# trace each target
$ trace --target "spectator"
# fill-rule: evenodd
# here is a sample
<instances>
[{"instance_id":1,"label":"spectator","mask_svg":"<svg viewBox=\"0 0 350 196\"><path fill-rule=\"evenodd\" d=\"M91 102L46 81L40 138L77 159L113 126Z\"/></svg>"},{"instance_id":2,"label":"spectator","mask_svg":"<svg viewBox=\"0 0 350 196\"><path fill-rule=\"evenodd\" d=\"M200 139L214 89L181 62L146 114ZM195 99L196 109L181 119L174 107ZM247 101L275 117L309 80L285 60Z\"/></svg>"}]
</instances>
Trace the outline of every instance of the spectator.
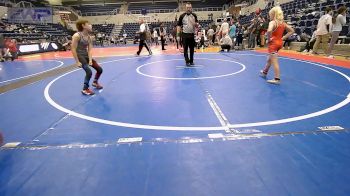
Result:
<instances>
[{"instance_id":1,"label":"spectator","mask_svg":"<svg viewBox=\"0 0 350 196\"><path fill-rule=\"evenodd\" d=\"M197 49L204 48L205 44L204 45L205 41L204 34L202 32L198 32L197 38L196 41L197 45Z\"/></svg>"},{"instance_id":2,"label":"spectator","mask_svg":"<svg viewBox=\"0 0 350 196\"><path fill-rule=\"evenodd\" d=\"M177 27L175 26L176 27L172 27L171 38L172 38L172 42L176 44L177 42L176 43L177 31Z\"/></svg>"},{"instance_id":3,"label":"spectator","mask_svg":"<svg viewBox=\"0 0 350 196\"><path fill-rule=\"evenodd\" d=\"M159 37L158 32L155 28L153 32L153 39L157 47L159 45L158 38Z\"/></svg>"},{"instance_id":4,"label":"spectator","mask_svg":"<svg viewBox=\"0 0 350 196\"><path fill-rule=\"evenodd\" d=\"M148 51L150 56L151 54L152 56L152 52L148 46L146 41L147 37L147 26L142 18L141 20L140 18L140 27L138 32L136 33L139 34L139 40L140 38L139 45L139 49L136 54L138 55L136 56L139 56L144 46Z\"/></svg>"},{"instance_id":5,"label":"spectator","mask_svg":"<svg viewBox=\"0 0 350 196\"><path fill-rule=\"evenodd\" d=\"M138 31L136 32L135 33L134 39L133 43L136 44L139 40L140 36Z\"/></svg>"},{"instance_id":6,"label":"spectator","mask_svg":"<svg viewBox=\"0 0 350 196\"><path fill-rule=\"evenodd\" d=\"M214 33L215 33L212 27L210 27L210 28L207 33L207 34L209 41L209 45L213 45L214 41Z\"/></svg>"},{"instance_id":7,"label":"spectator","mask_svg":"<svg viewBox=\"0 0 350 196\"><path fill-rule=\"evenodd\" d=\"M182 35L180 34L182 34L181 30L179 31L177 31L176 34L176 38L177 50L179 50L179 45L181 49L182 47L182 38L181 40Z\"/></svg>"},{"instance_id":8,"label":"spectator","mask_svg":"<svg viewBox=\"0 0 350 196\"><path fill-rule=\"evenodd\" d=\"M331 17L332 11L333 10L329 7L327 7L325 12L326 14L322 16L319 20L317 25L316 36L316 41L313 48L313 54L318 54L318 51L320 43L321 43L321 48L323 48L325 53L327 53L327 46L329 39L329 35L331 31L332 19L332 15Z\"/></svg>"},{"instance_id":9,"label":"spectator","mask_svg":"<svg viewBox=\"0 0 350 196\"><path fill-rule=\"evenodd\" d=\"M234 41L236 37L236 25L234 21L232 20L230 29L229 30L229 35L233 43L234 46Z\"/></svg>"},{"instance_id":10,"label":"spectator","mask_svg":"<svg viewBox=\"0 0 350 196\"><path fill-rule=\"evenodd\" d=\"M126 44L127 34L125 30L124 29L123 37L123 41L126 46Z\"/></svg>"},{"instance_id":11,"label":"spectator","mask_svg":"<svg viewBox=\"0 0 350 196\"><path fill-rule=\"evenodd\" d=\"M265 45L265 35L267 31L268 25L269 24L268 20L267 20L263 18L261 18L260 23L261 21L260 28L260 33L259 31L260 39L260 47L264 47Z\"/></svg>"},{"instance_id":12,"label":"spectator","mask_svg":"<svg viewBox=\"0 0 350 196\"><path fill-rule=\"evenodd\" d=\"M221 26L220 31L220 37L223 37L224 34L227 35L229 31L230 26L229 25L227 21L227 18L225 18L224 21Z\"/></svg>"},{"instance_id":13,"label":"spectator","mask_svg":"<svg viewBox=\"0 0 350 196\"><path fill-rule=\"evenodd\" d=\"M253 19L250 26L248 28L248 36L249 34L248 43L248 48L255 48L256 42L256 37L258 33L259 32L257 26L258 28L258 23L257 19Z\"/></svg>"},{"instance_id":14,"label":"spectator","mask_svg":"<svg viewBox=\"0 0 350 196\"><path fill-rule=\"evenodd\" d=\"M342 25L343 27L346 23L346 16L347 8L344 6L343 6L339 8L337 14L334 14L333 18L332 19L332 36L329 47L327 51L326 55L328 55L328 58L334 58L334 57L331 53L338 38L340 33L342 30Z\"/></svg>"},{"instance_id":15,"label":"spectator","mask_svg":"<svg viewBox=\"0 0 350 196\"><path fill-rule=\"evenodd\" d=\"M316 41L316 34L315 31L310 39L308 39L302 38L302 35L301 38L302 41L303 39L307 41L306 42L305 48L302 48L301 51L306 52L312 52L312 50L313 46ZM311 37L305 33L304 33L301 35L305 34L309 37Z\"/></svg>"},{"instance_id":16,"label":"spectator","mask_svg":"<svg viewBox=\"0 0 350 196\"><path fill-rule=\"evenodd\" d=\"M172 38L174 38L173 34L167 34L169 35L165 37L167 37L167 43L173 43L174 39Z\"/></svg>"},{"instance_id":17,"label":"spectator","mask_svg":"<svg viewBox=\"0 0 350 196\"><path fill-rule=\"evenodd\" d=\"M165 42L166 30L163 23L160 25L160 34L161 42L162 50L166 50L165 47Z\"/></svg>"},{"instance_id":18,"label":"spectator","mask_svg":"<svg viewBox=\"0 0 350 196\"><path fill-rule=\"evenodd\" d=\"M287 45L287 49L290 50L290 43L296 40L297 39L297 35L298 34L294 33L286 39L283 46L285 48Z\"/></svg>"},{"instance_id":19,"label":"spectator","mask_svg":"<svg viewBox=\"0 0 350 196\"><path fill-rule=\"evenodd\" d=\"M215 38L214 45L216 41L218 44L220 40L220 31L221 27L219 24L216 29L215 36Z\"/></svg>"},{"instance_id":20,"label":"spectator","mask_svg":"<svg viewBox=\"0 0 350 196\"><path fill-rule=\"evenodd\" d=\"M262 20L260 14L261 10L259 8L255 13L255 18L251 21L251 25L248 28L249 37L248 40L248 48L255 48L257 36L259 34L260 30L260 24Z\"/></svg>"},{"instance_id":21,"label":"spectator","mask_svg":"<svg viewBox=\"0 0 350 196\"><path fill-rule=\"evenodd\" d=\"M304 29L299 37L299 41L302 42L306 42L310 41L311 36L306 33Z\"/></svg>"},{"instance_id":22,"label":"spectator","mask_svg":"<svg viewBox=\"0 0 350 196\"><path fill-rule=\"evenodd\" d=\"M207 35L206 37L207 33L206 35L206 29L200 25L199 24L198 31L201 32L203 37L206 42L207 39Z\"/></svg>"},{"instance_id":23,"label":"spectator","mask_svg":"<svg viewBox=\"0 0 350 196\"><path fill-rule=\"evenodd\" d=\"M228 53L230 50L232 45L232 41L229 35L228 34L224 34L222 39L220 41L221 48L221 52L222 52L226 49Z\"/></svg>"},{"instance_id":24,"label":"spectator","mask_svg":"<svg viewBox=\"0 0 350 196\"><path fill-rule=\"evenodd\" d=\"M235 45L239 46L242 45L243 40L243 36L244 30L243 25L242 27L239 23L237 26L236 34L237 34Z\"/></svg>"},{"instance_id":25,"label":"spectator","mask_svg":"<svg viewBox=\"0 0 350 196\"><path fill-rule=\"evenodd\" d=\"M11 39L13 40L8 40L6 44L7 52L6 50L5 58L11 58L12 61L14 61L14 59L17 59L17 44L15 39Z\"/></svg>"},{"instance_id":26,"label":"spectator","mask_svg":"<svg viewBox=\"0 0 350 196\"><path fill-rule=\"evenodd\" d=\"M110 35L110 44L112 44L116 45L116 40L114 36L112 35Z\"/></svg>"},{"instance_id":27,"label":"spectator","mask_svg":"<svg viewBox=\"0 0 350 196\"><path fill-rule=\"evenodd\" d=\"M103 47L103 36L99 31L96 36L98 41L99 41L102 47Z\"/></svg>"},{"instance_id":28,"label":"spectator","mask_svg":"<svg viewBox=\"0 0 350 196\"><path fill-rule=\"evenodd\" d=\"M254 31L255 33L255 30L253 26L249 26L247 30L248 42L248 48L255 48L255 43L256 37Z\"/></svg>"},{"instance_id":29,"label":"spectator","mask_svg":"<svg viewBox=\"0 0 350 196\"><path fill-rule=\"evenodd\" d=\"M105 41L107 41L107 34L103 33L102 35L103 39L103 43Z\"/></svg>"},{"instance_id":30,"label":"spectator","mask_svg":"<svg viewBox=\"0 0 350 196\"><path fill-rule=\"evenodd\" d=\"M69 38L64 38L62 39L61 39L60 43L62 44L62 48L61 49L65 51L66 51L70 50L71 46L71 40L67 39Z\"/></svg>"}]
</instances>

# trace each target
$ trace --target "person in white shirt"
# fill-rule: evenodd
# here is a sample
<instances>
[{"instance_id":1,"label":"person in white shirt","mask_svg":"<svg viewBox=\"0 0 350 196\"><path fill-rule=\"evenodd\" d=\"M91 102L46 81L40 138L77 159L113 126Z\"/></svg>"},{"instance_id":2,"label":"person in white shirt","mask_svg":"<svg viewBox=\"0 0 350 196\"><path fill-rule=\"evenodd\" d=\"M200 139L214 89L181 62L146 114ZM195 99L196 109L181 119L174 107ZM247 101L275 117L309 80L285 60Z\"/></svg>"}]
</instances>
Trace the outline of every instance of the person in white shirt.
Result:
<instances>
[{"instance_id":1,"label":"person in white shirt","mask_svg":"<svg viewBox=\"0 0 350 196\"><path fill-rule=\"evenodd\" d=\"M201 30L202 36L203 36L205 41L207 41L207 37L206 34L207 36L206 32L207 33L205 29L204 28Z\"/></svg>"},{"instance_id":2,"label":"person in white shirt","mask_svg":"<svg viewBox=\"0 0 350 196\"><path fill-rule=\"evenodd\" d=\"M215 35L214 45L215 43L215 42L219 44L221 38L220 35L220 31L221 27L219 24L216 29L214 36Z\"/></svg>"},{"instance_id":3,"label":"person in white shirt","mask_svg":"<svg viewBox=\"0 0 350 196\"><path fill-rule=\"evenodd\" d=\"M229 52L232 46L232 40L229 35L230 34L223 34L223 38L220 40L221 50L222 48L221 52L223 52L226 48L228 53Z\"/></svg>"},{"instance_id":4,"label":"person in white shirt","mask_svg":"<svg viewBox=\"0 0 350 196\"><path fill-rule=\"evenodd\" d=\"M157 47L159 45L158 38L158 32L155 28L153 31L153 39Z\"/></svg>"},{"instance_id":5,"label":"person in white shirt","mask_svg":"<svg viewBox=\"0 0 350 196\"><path fill-rule=\"evenodd\" d=\"M221 26L220 31L220 32L222 36L223 38L223 36L228 34L229 30L229 28L230 28L226 18L225 17L224 21Z\"/></svg>"},{"instance_id":6,"label":"person in white shirt","mask_svg":"<svg viewBox=\"0 0 350 196\"><path fill-rule=\"evenodd\" d=\"M212 27L211 26L207 33L209 41L209 45L212 45L214 41L213 36L214 38L214 33L215 33Z\"/></svg>"},{"instance_id":7,"label":"person in white shirt","mask_svg":"<svg viewBox=\"0 0 350 196\"><path fill-rule=\"evenodd\" d=\"M125 30L124 29L123 37L123 41L125 45L127 43L126 38L127 40L127 34Z\"/></svg>"},{"instance_id":8,"label":"person in white shirt","mask_svg":"<svg viewBox=\"0 0 350 196\"><path fill-rule=\"evenodd\" d=\"M140 28L138 32L139 34L139 40L140 38L139 45L139 49L137 53L137 55L141 55L140 54L143 48L143 46L145 46L149 53L149 55L152 55L152 52L148 46L146 41L147 37L147 35L146 24L145 24L143 19L141 19L140 22Z\"/></svg>"},{"instance_id":9,"label":"person in white shirt","mask_svg":"<svg viewBox=\"0 0 350 196\"><path fill-rule=\"evenodd\" d=\"M342 31L342 27L346 24L346 16L347 8L344 6L343 6L339 8L337 14L334 15L332 19L332 36L328 50L326 54L328 55L328 58L334 58L332 54L331 56L331 53L338 38L341 31Z\"/></svg>"},{"instance_id":10,"label":"person in white shirt","mask_svg":"<svg viewBox=\"0 0 350 196\"><path fill-rule=\"evenodd\" d=\"M329 7L327 7L325 11L325 15L324 15L319 19L316 32L316 41L313 48L313 54L318 54L317 52L320 46L323 48L325 53L327 53L327 47L329 39L329 34L331 33L332 17L332 9Z\"/></svg>"},{"instance_id":11,"label":"person in white shirt","mask_svg":"<svg viewBox=\"0 0 350 196\"><path fill-rule=\"evenodd\" d=\"M101 45L102 47L103 45L103 38L101 33L99 31L97 34L97 38L99 41Z\"/></svg>"}]
</instances>

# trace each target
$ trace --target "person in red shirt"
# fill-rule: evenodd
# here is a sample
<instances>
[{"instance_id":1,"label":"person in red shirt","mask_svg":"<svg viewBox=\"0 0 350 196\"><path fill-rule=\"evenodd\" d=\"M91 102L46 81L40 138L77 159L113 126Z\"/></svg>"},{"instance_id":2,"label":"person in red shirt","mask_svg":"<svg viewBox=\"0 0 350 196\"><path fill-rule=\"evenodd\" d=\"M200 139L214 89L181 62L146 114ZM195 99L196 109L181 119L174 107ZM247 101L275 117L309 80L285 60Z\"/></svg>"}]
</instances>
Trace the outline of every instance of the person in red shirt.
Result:
<instances>
[{"instance_id":1,"label":"person in red shirt","mask_svg":"<svg viewBox=\"0 0 350 196\"><path fill-rule=\"evenodd\" d=\"M7 47L8 47L12 62L13 61L17 58L17 50L18 52L17 47L17 41L14 39L13 39L8 43Z\"/></svg>"},{"instance_id":2,"label":"person in red shirt","mask_svg":"<svg viewBox=\"0 0 350 196\"><path fill-rule=\"evenodd\" d=\"M6 39L5 44L6 49L5 52L5 56L4 54L5 59L11 59L13 62L17 57L17 43L15 39Z\"/></svg>"},{"instance_id":3,"label":"person in red shirt","mask_svg":"<svg viewBox=\"0 0 350 196\"><path fill-rule=\"evenodd\" d=\"M268 48L268 52L269 54L266 66L265 67L261 72L261 76L265 79L271 66L272 65L273 65L275 77L271 80L267 80L268 83L275 84L280 84L280 72L278 60L278 52L283 46L283 40L285 40L289 37L294 33L294 29L290 26L284 22L283 13L283 12L280 6L277 6L272 8L269 12L270 21L269 24L267 32ZM287 30L287 34L283 36L283 34L285 30Z\"/></svg>"}]
</instances>

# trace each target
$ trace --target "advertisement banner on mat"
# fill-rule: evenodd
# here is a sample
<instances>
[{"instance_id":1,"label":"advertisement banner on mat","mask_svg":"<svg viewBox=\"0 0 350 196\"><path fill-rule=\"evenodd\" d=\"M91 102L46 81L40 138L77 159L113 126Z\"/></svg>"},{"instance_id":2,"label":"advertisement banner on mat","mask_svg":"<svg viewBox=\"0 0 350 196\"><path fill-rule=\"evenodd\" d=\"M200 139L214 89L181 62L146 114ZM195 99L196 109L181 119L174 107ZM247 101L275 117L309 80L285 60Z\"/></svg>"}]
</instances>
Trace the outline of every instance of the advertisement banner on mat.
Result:
<instances>
[{"instance_id":1,"label":"advertisement banner on mat","mask_svg":"<svg viewBox=\"0 0 350 196\"><path fill-rule=\"evenodd\" d=\"M43 42L41 43L24 44L20 44L16 47L18 47L18 51L19 55L31 54L47 52L56 51L58 50L58 44L55 42Z\"/></svg>"}]
</instances>

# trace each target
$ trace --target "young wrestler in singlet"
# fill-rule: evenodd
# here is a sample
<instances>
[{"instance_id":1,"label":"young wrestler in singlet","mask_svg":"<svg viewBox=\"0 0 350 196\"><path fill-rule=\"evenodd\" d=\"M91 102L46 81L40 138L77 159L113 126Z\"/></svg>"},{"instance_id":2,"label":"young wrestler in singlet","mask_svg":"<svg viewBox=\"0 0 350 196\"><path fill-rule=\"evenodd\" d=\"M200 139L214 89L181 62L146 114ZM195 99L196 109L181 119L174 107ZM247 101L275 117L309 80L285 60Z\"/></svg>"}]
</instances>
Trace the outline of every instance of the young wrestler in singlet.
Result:
<instances>
[{"instance_id":1,"label":"young wrestler in singlet","mask_svg":"<svg viewBox=\"0 0 350 196\"><path fill-rule=\"evenodd\" d=\"M282 48L283 44L283 41L293 34L294 32L293 28L284 22L283 13L282 9L278 6L276 6L269 11L269 15L270 19L269 26L267 31L268 49L269 56L268 57L267 63L264 69L265 70L261 70L261 76L265 79L272 64L274 69L274 75L275 73L274 79L270 80L267 80L268 83L275 84L280 84L280 71L278 61L278 51ZM287 34L283 36L283 34L285 30L287 30Z\"/></svg>"},{"instance_id":2,"label":"young wrestler in singlet","mask_svg":"<svg viewBox=\"0 0 350 196\"><path fill-rule=\"evenodd\" d=\"M90 66L96 70L96 74L92 86L98 89L104 88L97 82L103 70L92 57L92 42L91 38L89 34L92 30L92 27L87 20L78 20L76 25L78 32L73 35L71 49L74 57L78 66L83 68L86 74L85 76L83 89L81 92L85 95L92 95L95 93L89 89L89 83L92 76L92 72Z\"/></svg>"}]
</instances>

